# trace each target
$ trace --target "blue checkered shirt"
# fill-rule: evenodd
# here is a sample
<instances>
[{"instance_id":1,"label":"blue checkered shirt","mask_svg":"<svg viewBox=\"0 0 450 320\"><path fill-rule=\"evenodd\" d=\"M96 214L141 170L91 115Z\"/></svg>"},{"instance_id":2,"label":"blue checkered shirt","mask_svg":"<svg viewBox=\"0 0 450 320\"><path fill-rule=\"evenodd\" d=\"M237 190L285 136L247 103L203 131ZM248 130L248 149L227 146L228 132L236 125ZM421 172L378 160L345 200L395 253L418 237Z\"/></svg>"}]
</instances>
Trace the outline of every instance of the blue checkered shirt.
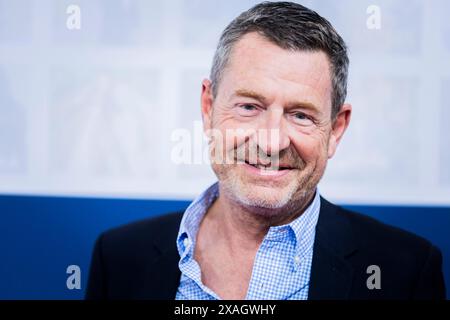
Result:
<instances>
[{"instance_id":1,"label":"blue checkered shirt","mask_svg":"<svg viewBox=\"0 0 450 320\"><path fill-rule=\"evenodd\" d=\"M305 212L289 224L270 227L259 248L255 257L252 273L246 297L249 300L306 300L308 296L310 276L313 253L313 245L315 237L315 231L320 209L320 197L317 189L312 202ZM194 259L195 240L200 223L206 212L218 195L219 190L217 181L192 202L183 215L177 239L177 247L180 255L179 266L181 276L176 295L176 300L208 300L221 299L218 295L202 283L200 266Z\"/></svg>"}]
</instances>

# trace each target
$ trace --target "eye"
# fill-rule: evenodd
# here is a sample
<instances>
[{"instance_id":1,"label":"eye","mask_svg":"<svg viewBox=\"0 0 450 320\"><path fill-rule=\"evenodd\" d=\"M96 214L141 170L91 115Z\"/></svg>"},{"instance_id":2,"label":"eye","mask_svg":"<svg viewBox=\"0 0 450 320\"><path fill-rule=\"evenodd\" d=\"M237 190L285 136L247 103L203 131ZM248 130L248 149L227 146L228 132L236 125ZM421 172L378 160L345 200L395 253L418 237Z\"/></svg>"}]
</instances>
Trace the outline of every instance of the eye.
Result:
<instances>
[{"instance_id":1,"label":"eye","mask_svg":"<svg viewBox=\"0 0 450 320\"><path fill-rule=\"evenodd\" d=\"M302 112L296 112L293 114L293 118L294 122L300 125L305 126L310 126L314 124L314 120L308 115Z\"/></svg>"},{"instance_id":2,"label":"eye","mask_svg":"<svg viewBox=\"0 0 450 320\"><path fill-rule=\"evenodd\" d=\"M250 104L242 104L237 106L237 111L239 115L244 116L252 116L257 114L258 112L258 107L254 105Z\"/></svg>"},{"instance_id":3,"label":"eye","mask_svg":"<svg viewBox=\"0 0 450 320\"><path fill-rule=\"evenodd\" d=\"M255 110L257 108L253 105L249 104L245 104L241 106L241 108L247 111Z\"/></svg>"}]
</instances>

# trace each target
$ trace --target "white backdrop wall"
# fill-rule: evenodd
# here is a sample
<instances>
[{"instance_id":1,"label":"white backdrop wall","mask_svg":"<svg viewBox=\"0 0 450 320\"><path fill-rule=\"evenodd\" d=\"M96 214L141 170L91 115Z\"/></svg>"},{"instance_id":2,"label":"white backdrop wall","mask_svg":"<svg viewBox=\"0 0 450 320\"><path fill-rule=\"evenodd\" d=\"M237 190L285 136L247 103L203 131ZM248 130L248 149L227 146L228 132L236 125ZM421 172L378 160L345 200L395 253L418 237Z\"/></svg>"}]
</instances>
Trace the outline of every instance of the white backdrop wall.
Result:
<instances>
[{"instance_id":1,"label":"white backdrop wall","mask_svg":"<svg viewBox=\"0 0 450 320\"><path fill-rule=\"evenodd\" d=\"M201 121L199 99L202 79L208 75L214 49L221 31L234 17L258 1L236 0L184 0L162 1L136 0L0 0L0 194L22 194L189 199L195 196L216 179L208 164L178 165L171 161L171 152L176 143L171 138L174 129L183 128L191 131L193 144L201 148L201 140L195 131L195 121ZM450 1L373 0L317 1L297 1L316 10L332 22L349 45L351 63L348 100L353 106L352 122L319 187L324 196L341 203L450 205L450 108L448 96L450 89L450 24L447 16L450 9ZM380 29L369 29L367 7L375 4L381 12ZM66 11L71 4L80 9L80 29L69 29L66 24L71 14Z\"/></svg>"}]
</instances>

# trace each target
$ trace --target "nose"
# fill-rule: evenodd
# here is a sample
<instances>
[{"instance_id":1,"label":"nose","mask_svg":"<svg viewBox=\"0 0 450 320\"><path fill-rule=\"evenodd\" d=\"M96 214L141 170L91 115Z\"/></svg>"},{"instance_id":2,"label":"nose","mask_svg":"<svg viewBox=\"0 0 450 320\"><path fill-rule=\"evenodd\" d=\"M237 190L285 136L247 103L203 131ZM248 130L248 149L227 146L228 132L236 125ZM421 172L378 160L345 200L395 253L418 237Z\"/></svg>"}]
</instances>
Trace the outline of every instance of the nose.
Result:
<instances>
[{"instance_id":1,"label":"nose","mask_svg":"<svg viewBox=\"0 0 450 320\"><path fill-rule=\"evenodd\" d=\"M281 151L289 147L290 143L290 139L288 135L287 130L286 124L284 118L284 112L283 108L274 108L270 110L266 110L265 116L262 120L260 125L257 131L257 143L260 149L265 152L268 156L275 157L279 155Z\"/></svg>"}]
</instances>

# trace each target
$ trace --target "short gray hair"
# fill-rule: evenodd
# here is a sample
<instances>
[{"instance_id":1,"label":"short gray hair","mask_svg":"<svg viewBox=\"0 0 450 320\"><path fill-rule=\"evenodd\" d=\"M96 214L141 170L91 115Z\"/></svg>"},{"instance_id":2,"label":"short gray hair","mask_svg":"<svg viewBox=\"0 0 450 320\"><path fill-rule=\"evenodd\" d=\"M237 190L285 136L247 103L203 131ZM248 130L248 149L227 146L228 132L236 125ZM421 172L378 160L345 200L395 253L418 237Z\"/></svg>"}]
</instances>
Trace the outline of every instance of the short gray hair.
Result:
<instances>
[{"instance_id":1,"label":"short gray hair","mask_svg":"<svg viewBox=\"0 0 450 320\"><path fill-rule=\"evenodd\" d=\"M229 24L222 33L214 57L210 75L213 97L216 97L218 86L230 56L234 44L244 35L251 32L257 32L283 49L309 51L322 51L326 53L329 59L331 66L332 96L332 108L331 113L333 120L346 100L347 88L347 81L349 61L345 42L333 27L331 23L314 11L296 3L288 2L263 2L242 13Z\"/></svg>"}]
</instances>

